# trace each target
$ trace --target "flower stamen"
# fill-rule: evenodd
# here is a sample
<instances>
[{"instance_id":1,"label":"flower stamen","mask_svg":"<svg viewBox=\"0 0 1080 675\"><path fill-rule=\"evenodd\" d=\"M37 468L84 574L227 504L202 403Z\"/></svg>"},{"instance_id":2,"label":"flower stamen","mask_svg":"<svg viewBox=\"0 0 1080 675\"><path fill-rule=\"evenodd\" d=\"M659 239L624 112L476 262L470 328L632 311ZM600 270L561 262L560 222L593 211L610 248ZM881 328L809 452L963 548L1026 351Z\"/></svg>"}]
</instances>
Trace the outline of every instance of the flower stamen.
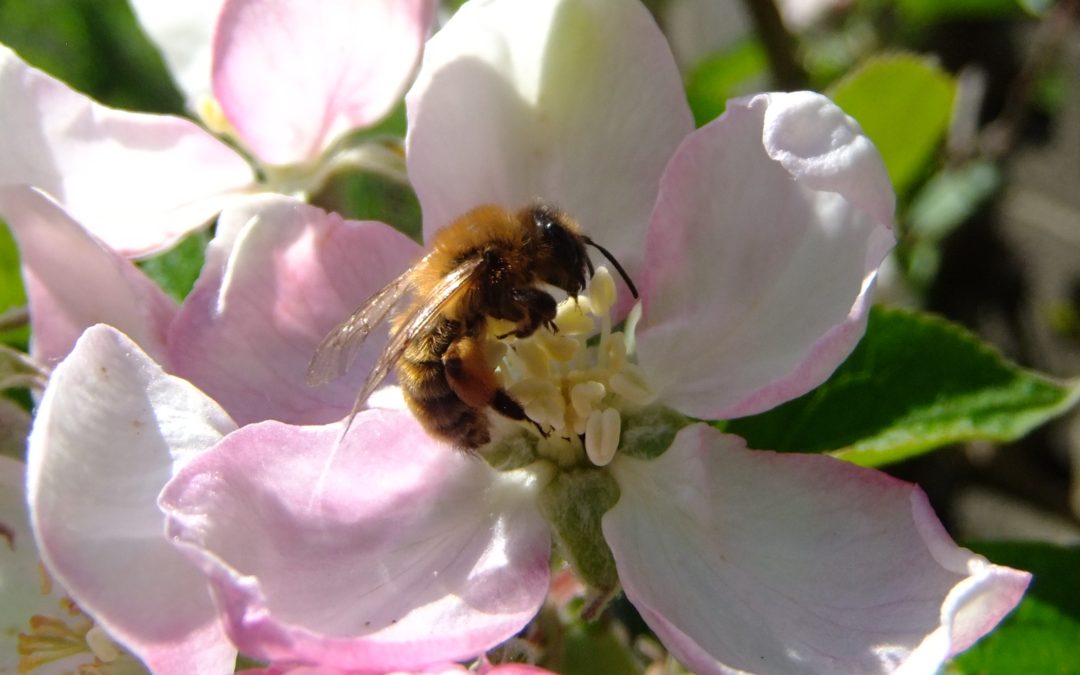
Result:
<instances>
[{"instance_id":1,"label":"flower stamen","mask_svg":"<svg viewBox=\"0 0 1080 675\"><path fill-rule=\"evenodd\" d=\"M576 298L568 298L559 304L554 322L557 332L542 329L527 338L507 338L508 348L497 361L496 374L502 386L521 404L529 418L550 431L546 438L537 439L537 454L565 467L587 464L603 467L612 461L619 447L624 409L647 405L653 398L642 372L632 360L635 310L627 320L628 333L613 330L611 312L617 299L615 282L608 269L602 266L597 268L587 290ZM494 328L488 334L500 335Z\"/></svg>"}]
</instances>

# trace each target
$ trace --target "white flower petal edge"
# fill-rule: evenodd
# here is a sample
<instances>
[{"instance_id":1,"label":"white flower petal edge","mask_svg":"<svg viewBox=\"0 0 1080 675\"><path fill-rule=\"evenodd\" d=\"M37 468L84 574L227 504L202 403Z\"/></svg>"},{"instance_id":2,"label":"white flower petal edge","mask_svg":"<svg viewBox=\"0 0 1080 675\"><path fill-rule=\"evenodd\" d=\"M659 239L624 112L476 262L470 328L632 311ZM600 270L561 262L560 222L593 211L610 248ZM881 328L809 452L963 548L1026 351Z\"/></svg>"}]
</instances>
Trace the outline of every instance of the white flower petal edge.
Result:
<instances>
[{"instance_id":1,"label":"white flower petal edge","mask_svg":"<svg viewBox=\"0 0 1080 675\"><path fill-rule=\"evenodd\" d=\"M160 503L169 515L168 534L209 576L220 605L227 612L229 632L243 653L264 660L377 672L423 668L430 664L471 659L517 633L539 609L548 589L549 530L535 503L536 484L529 476L497 473L478 460L431 440L408 411L366 410L359 414L339 446L342 424L306 428L268 422L243 427L187 466L162 492Z\"/></svg>"},{"instance_id":2,"label":"white flower petal edge","mask_svg":"<svg viewBox=\"0 0 1080 675\"><path fill-rule=\"evenodd\" d=\"M1017 604L1030 580L1030 574L990 564L984 558L956 546L947 536L918 488L873 471L820 455L784 454L747 450L743 441L700 424L680 430L670 450L653 462L619 456L611 466L623 496L602 522L626 594L672 652L696 673L886 673L900 668L932 673L946 657L961 650L989 631Z\"/></svg>"},{"instance_id":3,"label":"white flower petal edge","mask_svg":"<svg viewBox=\"0 0 1080 675\"><path fill-rule=\"evenodd\" d=\"M315 159L337 136L353 128L369 126L388 113L408 85L429 30L435 3L431 0L325 0L316 3L291 0L225 0L214 38L213 59L213 91L241 139L262 161L271 164L301 163Z\"/></svg>"},{"instance_id":4,"label":"white flower petal edge","mask_svg":"<svg viewBox=\"0 0 1080 675\"><path fill-rule=\"evenodd\" d=\"M223 0L186 0L182 2L162 2L158 0L130 0L131 7L144 30L156 43L177 84L186 96L189 108L194 110L200 96L210 93L211 55L212 35Z\"/></svg>"},{"instance_id":5,"label":"white flower petal edge","mask_svg":"<svg viewBox=\"0 0 1080 675\"><path fill-rule=\"evenodd\" d=\"M205 577L170 545L164 536L164 516L157 506L157 495L178 465L206 448L234 428L233 422L215 403L185 381L166 374L128 338L109 326L93 326L84 333L67 359L56 368L41 402L29 441L27 483L32 526L43 561L80 607L156 673L231 672L236 652L226 638L209 593Z\"/></svg>"},{"instance_id":6,"label":"white flower petal edge","mask_svg":"<svg viewBox=\"0 0 1080 675\"><path fill-rule=\"evenodd\" d=\"M66 356L84 330L97 322L114 325L127 334L155 359L164 359L166 332L177 311L176 304L134 265L89 233L57 204L36 190L25 186L0 187L0 214L7 222L18 244L32 323L31 353L49 367Z\"/></svg>"},{"instance_id":7,"label":"white flower petal edge","mask_svg":"<svg viewBox=\"0 0 1080 675\"><path fill-rule=\"evenodd\" d=\"M761 412L812 389L825 380L847 356L863 333L876 269L894 242L892 231L893 194L880 156L851 119L824 97L807 91L788 94L765 94L729 102L726 114L690 135L667 165L649 232L643 290L644 313L638 332L639 358L661 400L687 414L708 419L730 418Z\"/></svg>"},{"instance_id":8,"label":"white flower petal edge","mask_svg":"<svg viewBox=\"0 0 1080 675\"><path fill-rule=\"evenodd\" d=\"M563 208L594 239L610 249L633 274L641 269L645 231L664 165L693 124L676 65L662 33L641 3L622 0L498 0L466 4L429 42L417 81L406 98L410 120L407 144L408 171L423 207L426 236L478 205L492 203L513 209L539 198Z\"/></svg>"},{"instance_id":9,"label":"white flower petal edge","mask_svg":"<svg viewBox=\"0 0 1080 675\"><path fill-rule=\"evenodd\" d=\"M144 255L168 247L190 231L201 227L225 205L236 200L253 184L253 172L239 154L190 121L175 117L119 111L97 103L20 60L11 50L0 45L0 119L4 120L5 133L0 136L0 185L29 184L49 194L95 235L124 255Z\"/></svg>"},{"instance_id":10,"label":"white flower petal edge","mask_svg":"<svg viewBox=\"0 0 1080 675\"><path fill-rule=\"evenodd\" d=\"M350 221L284 196L263 195L222 213L218 237L211 243L200 279L185 302L169 333L170 362L175 373L193 382L227 409L239 425L271 418L290 423L317 424L339 420L351 410L362 381L385 345L385 327L364 343L349 376L320 388L306 385L308 363L326 334L371 295L421 257L423 251L417 244L383 223Z\"/></svg>"}]
</instances>

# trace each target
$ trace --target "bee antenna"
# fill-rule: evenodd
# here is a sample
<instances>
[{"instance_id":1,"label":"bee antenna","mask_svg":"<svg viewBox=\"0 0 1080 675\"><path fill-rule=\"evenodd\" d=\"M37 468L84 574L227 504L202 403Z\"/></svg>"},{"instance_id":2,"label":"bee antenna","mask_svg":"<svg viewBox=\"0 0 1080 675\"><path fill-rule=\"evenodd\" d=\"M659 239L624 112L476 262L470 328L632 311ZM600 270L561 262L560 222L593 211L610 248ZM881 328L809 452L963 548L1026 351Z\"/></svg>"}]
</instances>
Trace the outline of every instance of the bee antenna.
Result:
<instances>
[{"instance_id":1,"label":"bee antenna","mask_svg":"<svg viewBox=\"0 0 1080 675\"><path fill-rule=\"evenodd\" d=\"M636 300L639 296L636 287L626 271L622 266L607 249L597 243L587 236L582 236L585 243L599 250L609 262L611 262L627 285L632 295ZM589 265L591 272L592 268L591 262Z\"/></svg>"}]
</instances>

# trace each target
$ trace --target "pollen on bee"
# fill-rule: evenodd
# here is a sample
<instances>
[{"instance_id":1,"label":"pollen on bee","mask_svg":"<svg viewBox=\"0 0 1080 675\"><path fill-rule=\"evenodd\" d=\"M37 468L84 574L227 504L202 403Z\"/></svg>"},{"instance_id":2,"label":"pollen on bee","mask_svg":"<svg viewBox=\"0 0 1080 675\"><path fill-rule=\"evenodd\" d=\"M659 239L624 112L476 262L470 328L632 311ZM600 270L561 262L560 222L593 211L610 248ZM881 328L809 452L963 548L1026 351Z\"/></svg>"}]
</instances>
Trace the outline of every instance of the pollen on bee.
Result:
<instances>
[{"instance_id":1,"label":"pollen on bee","mask_svg":"<svg viewBox=\"0 0 1080 675\"><path fill-rule=\"evenodd\" d=\"M653 398L644 375L633 360L633 335L637 314L636 308L628 318L623 331L613 331L611 315L617 296L614 280L606 267L598 267L586 291L576 298L568 298L559 304L555 321L556 333L543 328L527 338L507 338L508 347L497 361L496 373L501 385L521 404L532 425L520 425L536 437L537 453L561 467L587 463L601 467L611 462L619 449L623 412L647 405Z\"/></svg>"}]
</instances>

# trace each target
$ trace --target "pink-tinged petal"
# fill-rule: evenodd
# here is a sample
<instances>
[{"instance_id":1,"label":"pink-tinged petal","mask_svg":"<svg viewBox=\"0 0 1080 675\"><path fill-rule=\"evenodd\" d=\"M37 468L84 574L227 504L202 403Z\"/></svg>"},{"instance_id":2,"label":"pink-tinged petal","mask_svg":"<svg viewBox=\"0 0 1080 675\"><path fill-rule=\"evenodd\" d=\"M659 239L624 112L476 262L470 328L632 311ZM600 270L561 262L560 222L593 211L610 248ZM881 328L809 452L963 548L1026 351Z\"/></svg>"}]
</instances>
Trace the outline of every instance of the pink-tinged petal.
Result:
<instances>
[{"instance_id":1,"label":"pink-tinged petal","mask_svg":"<svg viewBox=\"0 0 1080 675\"><path fill-rule=\"evenodd\" d=\"M182 2L162 2L158 0L130 0L130 4L141 26L157 45L175 81L186 96L191 108L201 95L210 94L211 50L213 31L224 0L186 0Z\"/></svg>"},{"instance_id":2,"label":"pink-tinged petal","mask_svg":"<svg viewBox=\"0 0 1080 675\"><path fill-rule=\"evenodd\" d=\"M620 0L500 0L466 4L429 42L417 81L407 98L410 123L407 144L408 171L422 205L426 236L474 207L489 202L515 209L539 198L558 205L576 219L590 236L611 250L632 273L640 270L646 227L664 165L693 124L676 65L665 40L649 13L639 3Z\"/></svg>"},{"instance_id":3,"label":"pink-tinged petal","mask_svg":"<svg viewBox=\"0 0 1080 675\"><path fill-rule=\"evenodd\" d=\"M415 242L382 223L347 221L338 216L285 197L266 195L222 214L224 240L213 240L202 275L183 307L169 335L170 360L175 373L196 384L224 406L240 424L268 419L311 424L340 420L351 410L356 394L384 346L387 327L377 327L361 351L349 375L325 386L311 387L305 382L308 364L325 335L379 289L414 263L423 252Z\"/></svg>"},{"instance_id":4,"label":"pink-tinged petal","mask_svg":"<svg viewBox=\"0 0 1080 675\"><path fill-rule=\"evenodd\" d=\"M863 333L876 269L894 242L891 224L894 197L879 154L853 121L820 94L802 93L762 95L730 102L724 116L691 134L667 166L649 232L643 288L644 314L638 333L639 359L663 401L684 413L707 419L736 417L763 411L812 389L825 380L853 348Z\"/></svg>"},{"instance_id":5,"label":"pink-tinged petal","mask_svg":"<svg viewBox=\"0 0 1080 675\"><path fill-rule=\"evenodd\" d=\"M334 138L351 129L368 126L387 114L407 87L432 21L433 0L326 0L316 3L287 0L226 0L214 38L213 91L226 115L246 145L264 162L275 164L298 163L314 159Z\"/></svg>"},{"instance_id":6,"label":"pink-tinged petal","mask_svg":"<svg viewBox=\"0 0 1080 675\"><path fill-rule=\"evenodd\" d=\"M431 440L409 414L402 411L362 410L335 451L342 426L294 427L270 421L243 428L188 465L163 491L160 502L169 515L168 532L211 579L220 605L227 612L229 632L243 653L268 661L370 671L421 669L431 664L470 659L517 633L539 609L548 586L549 530L535 503L536 484L526 476L496 473L481 461Z\"/></svg>"},{"instance_id":7,"label":"pink-tinged petal","mask_svg":"<svg viewBox=\"0 0 1080 675\"><path fill-rule=\"evenodd\" d=\"M485 661L474 671L459 664L450 664L426 667L422 670L407 672L396 669L392 675L466 675L475 672L480 675L554 675L551 671L531 665L511 663L492 666ZM354 670L349 671L319 666L301 666L297 667L274 667L263 669L248 670L240 671L245 675L384 675L380 673L363 672Z\"/></svg>"},{"instance_id":8,"label":"pink-tinged petal","mask_svg":"<svg viewBox=\"0 0 1080 675\"><path fill-rule=\"evenodd\" d=\"M0 136L0 184L28 184L47 192L91 232L125 255L141 255L165 248L190 231L202 226L254 181L248 164L233 150L190 121L175 117L127 112L104 107L21 61L12 51L0 45L0 115L6 132Z\"/></svg>"},{"instance_id":9,"label":"pink-tinged petal","mask_svg":"<svg viewBox=\"0 0 1080 675\"><path fill-rule=\"evenodd\" d=\"M157 673L225 672L231 669L236 652L226 638L204 578L163 536L165 517L157 506L156 497L177 466L206 448L235 426L216 404L184 380L167 375L128 338L107 325L88 328L68 358L55 369L41 403L29 441L27 482L32 525L43 561L72 598L108 632Z\"/></svg>"},{"instance_id":10,"label":"pink-tinged petal","mask_svg":"<svg viewBox=\"0 0 1080 675\"><path fill-rule=\"evenodd\" d=\"M492 665L482 665L478 671L479 675L543 675L552 673L552 671L532 665L524 664L509 663L490 666Z\"/></svg>"},{"instance_id":11,"label":"pink-tinged petal","mask_svg":"<svg viewBox=\"0 0 1080 675\"><path fill-rule=\"evenodd\" d=\"M622 492L620 500L602 522L626 594L668 648L694 672L845 673L934 672L948 655L958 652L992 629L1019 601L1031 578L1028 573L997 566L951 542L920 489L877 472L818 455L786 454L747 450L743 441L701 424L681 430L669 451L652 462L620 456L611 466Z\"/></svg>"},{"instance_id":12,"label":"pink-tinged petal","mask_svg":"<svg viewBox=\"0 0 1080 675\"><path fill-rule=\"evenodd\" d=\"M164 357L166 332L177 311L175 303L135 266L85 230L54 202L34 189L23 186L0 187L0 214L8 223L19 247L32 324L31 352L38 360L51 365L66 356L84 329L97 323L107 323L123 331L156 359Z\"/></svg>"}]
</instances>

